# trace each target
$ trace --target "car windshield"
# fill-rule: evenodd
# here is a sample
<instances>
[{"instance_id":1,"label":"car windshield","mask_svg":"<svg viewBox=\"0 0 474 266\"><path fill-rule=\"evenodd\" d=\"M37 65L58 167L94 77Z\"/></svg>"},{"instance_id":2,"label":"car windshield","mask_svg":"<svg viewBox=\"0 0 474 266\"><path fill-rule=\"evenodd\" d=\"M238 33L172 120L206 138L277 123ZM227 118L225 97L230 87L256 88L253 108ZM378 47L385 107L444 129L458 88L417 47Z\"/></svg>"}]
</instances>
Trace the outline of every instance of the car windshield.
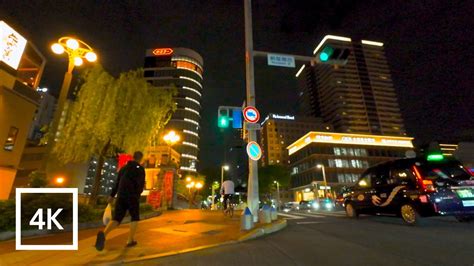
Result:
<instances>
[{"instance_id":1,"label":"car windshield","mask_svg":"<svg viewBox=\"0 0 474 266\"><path fill-rule=\"evenodd\" d=\"M420 167L426 179L437 180L442 179L465 180L470 180L471 176L464 168L461 164L457 163L444 163L440 164L425 164Z\"/></svg>"}]
</instances>

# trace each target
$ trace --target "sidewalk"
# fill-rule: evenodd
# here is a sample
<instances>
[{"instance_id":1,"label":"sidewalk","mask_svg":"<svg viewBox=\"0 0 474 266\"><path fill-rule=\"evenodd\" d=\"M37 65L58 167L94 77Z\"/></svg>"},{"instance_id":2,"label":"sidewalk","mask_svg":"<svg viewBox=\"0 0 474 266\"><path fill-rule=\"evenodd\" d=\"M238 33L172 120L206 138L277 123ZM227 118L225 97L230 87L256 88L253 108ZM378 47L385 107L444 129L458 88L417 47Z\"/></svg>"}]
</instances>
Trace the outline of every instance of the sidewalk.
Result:
<instances>
[{"instance_id":1,"label":"sidewalk","mask_svg":"<svg viewBox=\"0 0 474 266\"><path fill-rule=\"evenodd\" d=\"M96 251L94 247L97 229L79 230L79 250L75 251L15 251L15 241L0 242L0 265L64 265L103 264L114 264L126 262L131 262L152 257L166 253L170 255L181 253L206 246L213 246L226 243L236 242L242 239L250 239L249 233L240 230L240 216L236 213L233 218L226 217L219 211L186 210L169 211L160 216L146 220L140 222L136 237L138 245L132 248L124 248L128 235L128 224L122 225L108 236L105 249L101 252ZM61 233L55 235L32 238L28 240L28 244L41 243L58 244L69 235Z\"/></svg>"}]
</instances>

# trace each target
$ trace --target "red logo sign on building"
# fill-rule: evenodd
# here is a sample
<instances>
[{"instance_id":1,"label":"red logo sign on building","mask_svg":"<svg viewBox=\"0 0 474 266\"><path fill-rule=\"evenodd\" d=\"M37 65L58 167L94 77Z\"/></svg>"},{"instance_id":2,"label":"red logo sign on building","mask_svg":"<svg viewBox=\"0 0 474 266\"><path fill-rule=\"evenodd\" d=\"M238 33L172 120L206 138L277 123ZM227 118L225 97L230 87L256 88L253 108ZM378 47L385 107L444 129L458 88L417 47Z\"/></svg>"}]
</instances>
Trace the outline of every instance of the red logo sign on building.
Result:
<instances>
[{"instance_id":1,"label":"red logo sign on building","mask_svg":"<svg viewBox=\"0 0 474 266\"><path fill-rule=\"evenodd\" d=\"M162 56L171 55L173 53L173 49L169 48L156 48L158 49L154 49L152 53L156 56Z\"/></svg>"}]
</instances>

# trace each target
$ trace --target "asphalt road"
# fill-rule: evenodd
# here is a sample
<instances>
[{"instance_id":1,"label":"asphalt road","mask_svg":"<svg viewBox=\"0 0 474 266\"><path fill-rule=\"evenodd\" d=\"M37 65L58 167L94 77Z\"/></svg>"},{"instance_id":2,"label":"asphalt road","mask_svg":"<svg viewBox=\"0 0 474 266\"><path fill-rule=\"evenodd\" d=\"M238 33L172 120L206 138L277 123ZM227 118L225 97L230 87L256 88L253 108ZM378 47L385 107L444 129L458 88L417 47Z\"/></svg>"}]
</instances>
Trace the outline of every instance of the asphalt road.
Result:
<instances>
[{"instance_id":1,"label":"asphalt road","mask_svg":"<svg viewBox=\"0 0 474 266\"><path fill-rule=\"evenodd\" d=\"M474 221L469 224L457 222L454 218L448 217L425 218L423 226L406 226L398 217L363 216L355 220L344 217L343 212L319 213L291 212L282 217L288 219L288 227L281 231L262 238L233 245L230 245L142 262L136 265L259 265L392 265L459 265L474 266Z\"/></svg>"}]
</instances>

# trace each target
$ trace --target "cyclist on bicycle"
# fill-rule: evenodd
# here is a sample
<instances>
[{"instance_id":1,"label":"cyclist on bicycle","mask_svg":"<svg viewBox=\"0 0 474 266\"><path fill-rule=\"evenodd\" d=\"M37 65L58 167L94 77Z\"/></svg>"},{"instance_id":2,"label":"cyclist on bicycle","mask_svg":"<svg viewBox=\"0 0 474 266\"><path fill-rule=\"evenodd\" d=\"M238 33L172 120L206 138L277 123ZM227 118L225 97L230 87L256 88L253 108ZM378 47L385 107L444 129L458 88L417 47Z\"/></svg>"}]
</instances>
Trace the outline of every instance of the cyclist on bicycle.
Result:
<instances>
[{"instance_id":1,"label":"cyclist on bicycle","mask_svg":"<svg viewBox=\"0 0 474 266\"><path fill-rule=\"evenodd\" d=\"M222 196L223 194L224 199L223 204L224 202L224 210L226 210L228 206L228 204L232 196L235 192L234 191L234 182L231 180L229 179L223 182L220 192Z\"/></svg>"}]
</instances>

